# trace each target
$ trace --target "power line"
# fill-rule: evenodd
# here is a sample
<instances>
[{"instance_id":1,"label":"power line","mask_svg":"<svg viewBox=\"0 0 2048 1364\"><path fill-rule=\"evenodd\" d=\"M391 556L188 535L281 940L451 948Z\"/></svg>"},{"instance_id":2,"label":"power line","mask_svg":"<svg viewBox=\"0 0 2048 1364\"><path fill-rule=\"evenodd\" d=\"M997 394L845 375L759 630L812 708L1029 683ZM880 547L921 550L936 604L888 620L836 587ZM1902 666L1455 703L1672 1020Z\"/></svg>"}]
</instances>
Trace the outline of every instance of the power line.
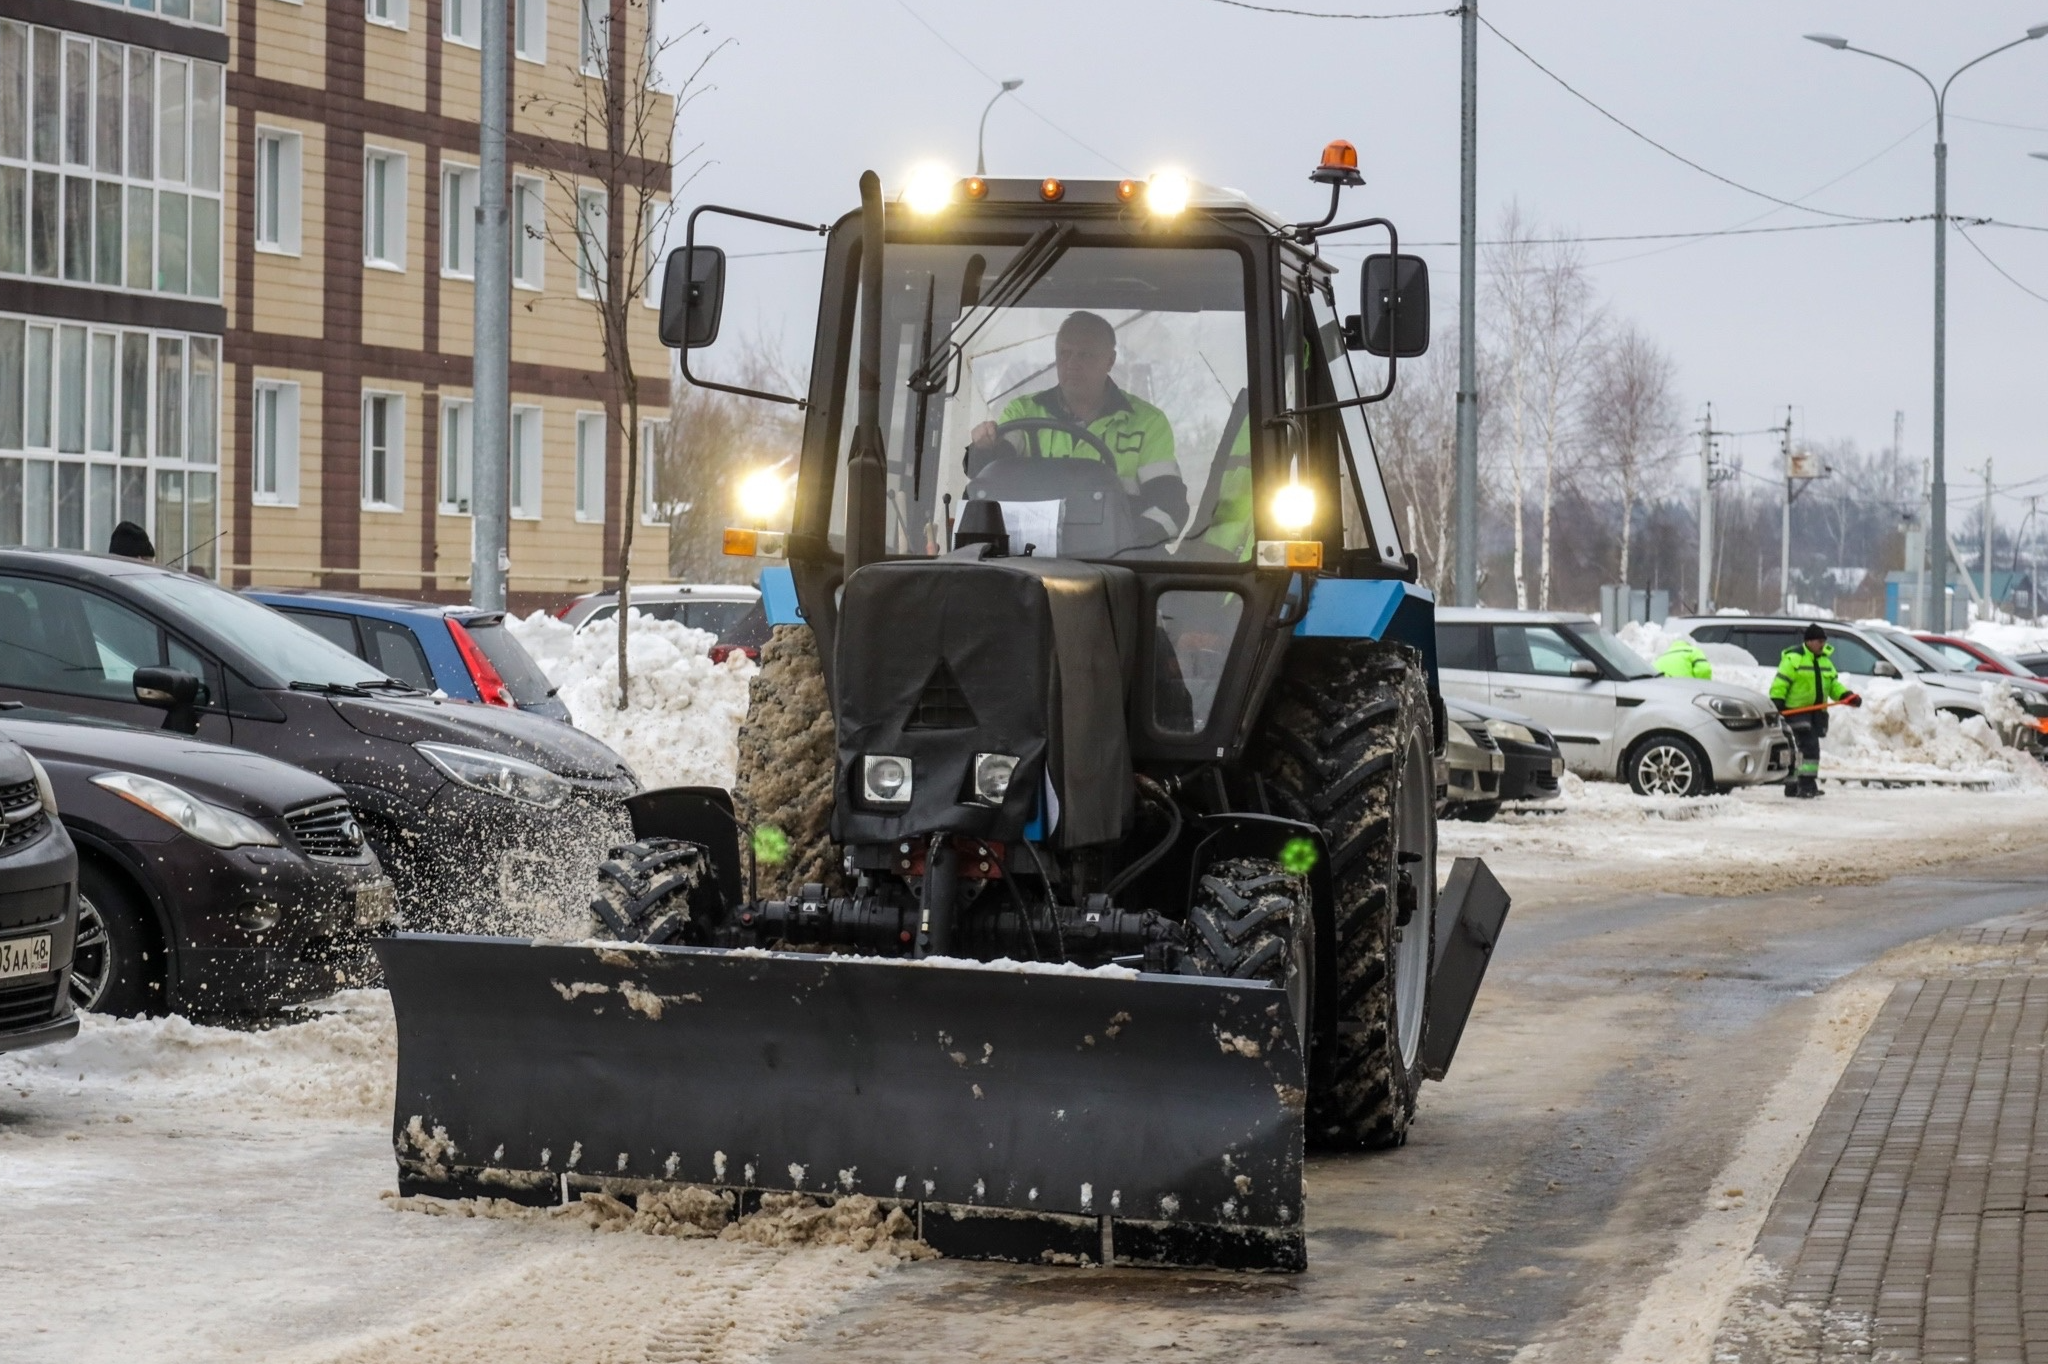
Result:
<instances>
[{"instance_id":1,"label":"power line","mask_svg":"<svg viewBox=\"0 0 2048 1364\"><path fill-rule=\"evenodd\" d=\"M1986 263L1998 274L2022 292L2039 301L2048 303L2048 295L2044 295L2025 285L2007 271L1987 253L1982 248L1959 222L1956 226L1957 232Z\"/></svg>"},{"instance_id":2,"label":"power line","mask_svg":"<svg viewBox=\"0 0 2048 1364\"><path fill-rule=\"evenodd\" d=\"M1781 206L1832 218L1862 222L1889 221L1867 215L1849 214L1807 206L1748 186L1710 169L1654 139L1603 107L1540 62L1484 16L1479 15L1479 22L1544 75L1604 118L1653 148L1720 183Z\"/></svg>"},{"instance_id":3,"label":"power line","mask_svg":"<svg viewBox=\"0 0 2048 1364\"><path fill-rule=\"evenodd\" d=\"M1526 245L1561 245L1643 241L1696 240L1719 237L1776 234L1909 224L1914 222L1931 220L1932 215L1914 215L1892 218L1874 218L1837 222L1781 225L1765 227L1732 228L1697 231L1632 234L1611 234L1488 240L1478 241L1479 246ZM1448 247L1459 245L1455 240L1408 241L1404 239L1403 246ZM1365 246L1325 247L1333 254L1338 251L1367 251Z\"/></svg>"},{"instance_id":4,"label":"power line","mask_svg":"<svg viewBox=\"0 0 2048 1364\"><path fill-rule=\"evenodd\" d=\"M1988 217L1971 219L1972 226L1986 226L2042 233L2048 233L2048 226L2015 223Z\"/></svg>"},{"instance_id":5,"label":"power line","mask_svg":"<svg viewBox=\"0 0 2048 1364\"><path fill-rule=\"evenodd\" d=\"M1213 2L1236 8L1270 14L1333 20L1387 20L1426 17L1456 17L1462 14L1462 8L1440 9L1391 13L1331 13L1287 8L1249 3L1245 0L1213 0Z\"/></svg>"},{"instance_id":6,"label":"power line","mask_svg":"<svg viewBox=\"0 0 2048 1364\"><path fill-rule=\"evenodd\" d=\"M1947 116L1957 121L2015 130L2035 132L2048 132L2048 126L2011 123L1951 114Z\"/></svg>"}]
</instances>

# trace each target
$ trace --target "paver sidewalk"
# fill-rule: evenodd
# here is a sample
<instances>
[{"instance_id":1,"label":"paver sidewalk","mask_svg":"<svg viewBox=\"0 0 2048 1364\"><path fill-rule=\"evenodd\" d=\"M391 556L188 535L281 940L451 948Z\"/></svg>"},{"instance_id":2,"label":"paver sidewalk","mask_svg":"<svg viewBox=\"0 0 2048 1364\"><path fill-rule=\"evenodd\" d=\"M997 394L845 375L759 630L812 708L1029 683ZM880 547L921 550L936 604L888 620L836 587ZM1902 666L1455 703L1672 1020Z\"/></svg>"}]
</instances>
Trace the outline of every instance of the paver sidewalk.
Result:
<instances>
[{"instance_id":1,"label":"paver sidewalk","mask_svg":"<svg viewBox=\"0 0 2048 1364\"><path fill-rule=\"evenodd\" d=\"M2048 1066L2048 974L2013 974L2006 972L1900 982L1860 1046L1771 1208L1755 1251L1777 1275L1744 1291L1722 1327L1714 1358L1744 1364L1798 1360L1872 1359L1970 1364L2048 1364L2048 1113L2042 1109L2044 1066ZM1968 932L1961 941L1976 949L2048 947L2048 924L2036 922Z\"/></svg>"}]
</instances>

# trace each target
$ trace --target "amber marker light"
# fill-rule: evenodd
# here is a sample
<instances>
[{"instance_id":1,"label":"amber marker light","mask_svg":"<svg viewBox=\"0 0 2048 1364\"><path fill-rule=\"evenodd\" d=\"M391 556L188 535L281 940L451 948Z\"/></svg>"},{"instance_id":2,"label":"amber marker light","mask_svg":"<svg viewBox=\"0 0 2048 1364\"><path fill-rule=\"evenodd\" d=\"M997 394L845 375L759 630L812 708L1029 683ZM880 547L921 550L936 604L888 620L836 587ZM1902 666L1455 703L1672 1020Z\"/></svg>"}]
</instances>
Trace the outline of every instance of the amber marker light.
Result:
<instances>
[{"instance_id":1,"label":"amber marker light","mask_svg":"<svg viewBox=\"0 0 2048 1364\"><path fill-rule=\"evenodd\" d=\"M1049 177L1042 180L1039 189L1041 199L1047 202L1056 202L1063 199L1065 191L1064 183L1056 178Z\"/></svg>"},{"instance_id":2,"label":"amber marker light","mask_svg":"<svg viewBox=\"0 0 2048 1364\"><path fill-rule=\"evenodd\" d=\"M1118 201L1128 203L1135 199L1142 188L1140 182L1130 179L1124 179L1119 181L1116 192Z\"/></svg>"},{"instance_id":3,"label":"amber marker light","mask_svg":"<svg viewBox=\"0 0 2048 1364\"><path fill-rule=\"evenodd\" d=\"M979 176L969 176L961 182L961 187L964 194L969 200L980 200L986 197L988 190L987 180Z\"/></svg>"}]
</instances>

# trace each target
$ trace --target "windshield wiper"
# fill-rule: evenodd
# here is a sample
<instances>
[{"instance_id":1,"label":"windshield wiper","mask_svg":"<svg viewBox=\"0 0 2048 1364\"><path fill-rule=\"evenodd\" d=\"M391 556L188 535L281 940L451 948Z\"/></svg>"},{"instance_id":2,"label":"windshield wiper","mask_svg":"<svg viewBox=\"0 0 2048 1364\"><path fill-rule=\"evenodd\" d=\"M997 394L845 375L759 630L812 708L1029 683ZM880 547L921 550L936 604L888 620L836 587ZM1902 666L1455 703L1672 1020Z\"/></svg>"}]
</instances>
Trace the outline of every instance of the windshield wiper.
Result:
<instances>
[{"instance_id":1,"label":"windshield wiper","mask_svg":"<svg viewBox=\"0 0 2048 1364\"><path fill-rule=\"evenodd\" d=\"M311 692L330 695L366 696L370 694L362 685L338 682L323 682L295 680L289 683L290 690Z\"/></svg>"},{"instance_id":2,"label":"windshield wiper","mask_svg":"<svg viewBox=\"0 0 2048 1364\"><path fill-rule=\"evenodd\" d=\"M963 310L935 351L928 349L921 365L908 377L908 388L925 395L943 390L955 361L1001 309L1014 305L1045 276L1065 251L1074 231L1072 224L1053 223L1036 233L996 278L976 304L963 299ZM979 317L964 335L956 335L979 308Z\"/></svg>"},{"instance_id":3,"label":"windshield wiper","mask_svg":"<svg viewBox=\"0 0 2048 1364\"><path fill-rule=\"evenodd\" d=\"M415 685L393 677L384 677L379 679L353 684L363 688L401 692L407 694L423 694L425 690Z\"/></svg>"}]
</instances>

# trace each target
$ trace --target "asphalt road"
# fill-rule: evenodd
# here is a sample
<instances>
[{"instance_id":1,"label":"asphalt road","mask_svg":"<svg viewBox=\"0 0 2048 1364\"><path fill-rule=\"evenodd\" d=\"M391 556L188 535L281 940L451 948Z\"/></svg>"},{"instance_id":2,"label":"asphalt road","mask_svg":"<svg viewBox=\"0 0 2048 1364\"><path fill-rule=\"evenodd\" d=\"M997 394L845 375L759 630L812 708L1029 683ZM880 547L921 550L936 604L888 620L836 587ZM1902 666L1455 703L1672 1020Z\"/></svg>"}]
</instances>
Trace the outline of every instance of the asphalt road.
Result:
<instances>
[{"instance_id":1,"label":"asphalt road","mask_svg":"<svg viewBox=\"0 0 2048 1364\"><path fill-rule=\"evenodd\" d=\"M774 1357L778 1364L860 1360L1414 1360L1607 1360L1768 1093L1830 999L1829 987L1899 948L1952 928L2048 906L2048 850L2023 852L1874 884L1731 899L1638 895L1598 902L1517 904L1449 1081L1428 1087L1411 1141L1396 1153L1314 1159L1309 1166L1310 1270L1296 1277L1042 1269L949 1262L909 1267L860 1291L844 1310Z\"/></svg>"}]
</instances>

